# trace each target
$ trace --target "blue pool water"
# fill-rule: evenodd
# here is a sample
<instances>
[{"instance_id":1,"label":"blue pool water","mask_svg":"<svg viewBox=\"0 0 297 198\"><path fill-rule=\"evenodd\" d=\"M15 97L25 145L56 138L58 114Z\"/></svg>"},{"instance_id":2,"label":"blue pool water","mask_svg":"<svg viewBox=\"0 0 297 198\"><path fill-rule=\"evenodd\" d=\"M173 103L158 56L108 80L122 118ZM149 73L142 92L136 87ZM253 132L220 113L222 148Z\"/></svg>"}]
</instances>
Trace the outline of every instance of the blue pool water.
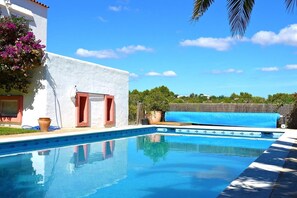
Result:
<instances>
[{"instance_id":1,"label":"blue pool water","mask_svg":"<svg viewBox=\"0 0 297 198\"><path fill-rule=\"evenodd\" d=\"M0 156L0 197L127 197L131 198L138 197L215 197L251 163L273 143L276 139L252 139L242 138L176 135L168 134L164 135L154 134L110 140L54 148Z\"/></svg>"}]
</instances>

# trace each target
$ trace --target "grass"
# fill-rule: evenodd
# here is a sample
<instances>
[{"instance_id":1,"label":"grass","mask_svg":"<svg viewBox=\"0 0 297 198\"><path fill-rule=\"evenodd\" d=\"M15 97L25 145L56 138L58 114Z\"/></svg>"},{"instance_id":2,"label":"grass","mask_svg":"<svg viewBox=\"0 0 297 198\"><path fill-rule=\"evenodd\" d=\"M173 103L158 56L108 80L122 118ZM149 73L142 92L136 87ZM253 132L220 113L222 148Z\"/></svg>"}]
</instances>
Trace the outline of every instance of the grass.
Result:
<instances>
[{"instance_id":1,"label":"grass","mask_svg":"<svg viewBox=\"0 0 297 198\"><path fill-rule=\"evenodd\" d=\"M7 127L0 127L0 135L7 135L18 134L33 133L40 132L39 130L23 129L19 128Z\"/></svg>"}]
</instances>

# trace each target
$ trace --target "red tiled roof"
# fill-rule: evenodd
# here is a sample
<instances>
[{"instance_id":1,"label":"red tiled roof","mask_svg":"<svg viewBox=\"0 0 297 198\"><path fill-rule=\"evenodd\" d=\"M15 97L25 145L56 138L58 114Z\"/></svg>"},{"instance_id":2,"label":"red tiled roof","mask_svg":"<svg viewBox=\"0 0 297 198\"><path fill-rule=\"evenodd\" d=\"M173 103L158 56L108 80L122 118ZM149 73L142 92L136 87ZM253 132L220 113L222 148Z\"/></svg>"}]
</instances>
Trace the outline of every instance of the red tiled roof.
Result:
<instances>
[{"instance_id":1,"label":"red tiled roof","mask_svg":"<svg viewBox=\"0 0 297 198\"><path fill-rule=\"evenodd\" d=\"M37 3L37 4L42 6L46 8L48 8L50 7L36 0L29 0L32 2Z\"/></svg>"}]
</instances>

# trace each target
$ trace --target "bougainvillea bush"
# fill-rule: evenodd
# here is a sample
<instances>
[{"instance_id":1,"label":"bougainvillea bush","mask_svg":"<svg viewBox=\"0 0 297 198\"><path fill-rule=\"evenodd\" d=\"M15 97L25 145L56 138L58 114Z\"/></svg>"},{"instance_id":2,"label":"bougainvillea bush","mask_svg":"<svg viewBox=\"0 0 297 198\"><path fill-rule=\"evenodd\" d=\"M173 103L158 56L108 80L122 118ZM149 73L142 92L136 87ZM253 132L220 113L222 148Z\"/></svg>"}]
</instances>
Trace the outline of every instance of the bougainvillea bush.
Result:
<instances>
[{"instance_id":1,"label":"bougainvillea bush","mask_svg":"<svg viewBox=\"0 0 297 198\"><path fill-rule=\"evenodd\" d=\"M4 17L0 19L0 88L8 92L12 90L17 90L27 94L30 83L30 80L34 69L41 66L44 55L44 50L45 46L41 44L41 40L36 40L35 36L29 27L28 22L26 19L19 17Z\"/></svg>"}]
</instances>

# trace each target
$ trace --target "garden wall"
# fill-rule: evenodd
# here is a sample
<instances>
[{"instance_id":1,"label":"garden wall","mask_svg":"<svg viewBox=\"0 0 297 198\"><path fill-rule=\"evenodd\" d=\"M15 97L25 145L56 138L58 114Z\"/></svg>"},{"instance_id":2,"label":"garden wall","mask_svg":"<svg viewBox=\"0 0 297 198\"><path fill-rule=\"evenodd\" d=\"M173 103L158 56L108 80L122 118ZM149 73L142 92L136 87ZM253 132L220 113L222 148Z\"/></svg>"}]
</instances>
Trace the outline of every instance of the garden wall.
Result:
<instances>
[{"instance_id":1,"label":"garden wall","mask_svg":"<svg viewBox=\"0 0 297 198\"><path fill-rule=\"evenodd\" d=\"M278 105L272 104L263 104L241 103L235 103L237 104L231 103L172 103L171 102L169 111L176 111L197 112L248 112L271 113L273 112L278 113L284 116L285 116L286 122L286 123L293 108L293 104Z\"/></svg>"}]
</instances>

